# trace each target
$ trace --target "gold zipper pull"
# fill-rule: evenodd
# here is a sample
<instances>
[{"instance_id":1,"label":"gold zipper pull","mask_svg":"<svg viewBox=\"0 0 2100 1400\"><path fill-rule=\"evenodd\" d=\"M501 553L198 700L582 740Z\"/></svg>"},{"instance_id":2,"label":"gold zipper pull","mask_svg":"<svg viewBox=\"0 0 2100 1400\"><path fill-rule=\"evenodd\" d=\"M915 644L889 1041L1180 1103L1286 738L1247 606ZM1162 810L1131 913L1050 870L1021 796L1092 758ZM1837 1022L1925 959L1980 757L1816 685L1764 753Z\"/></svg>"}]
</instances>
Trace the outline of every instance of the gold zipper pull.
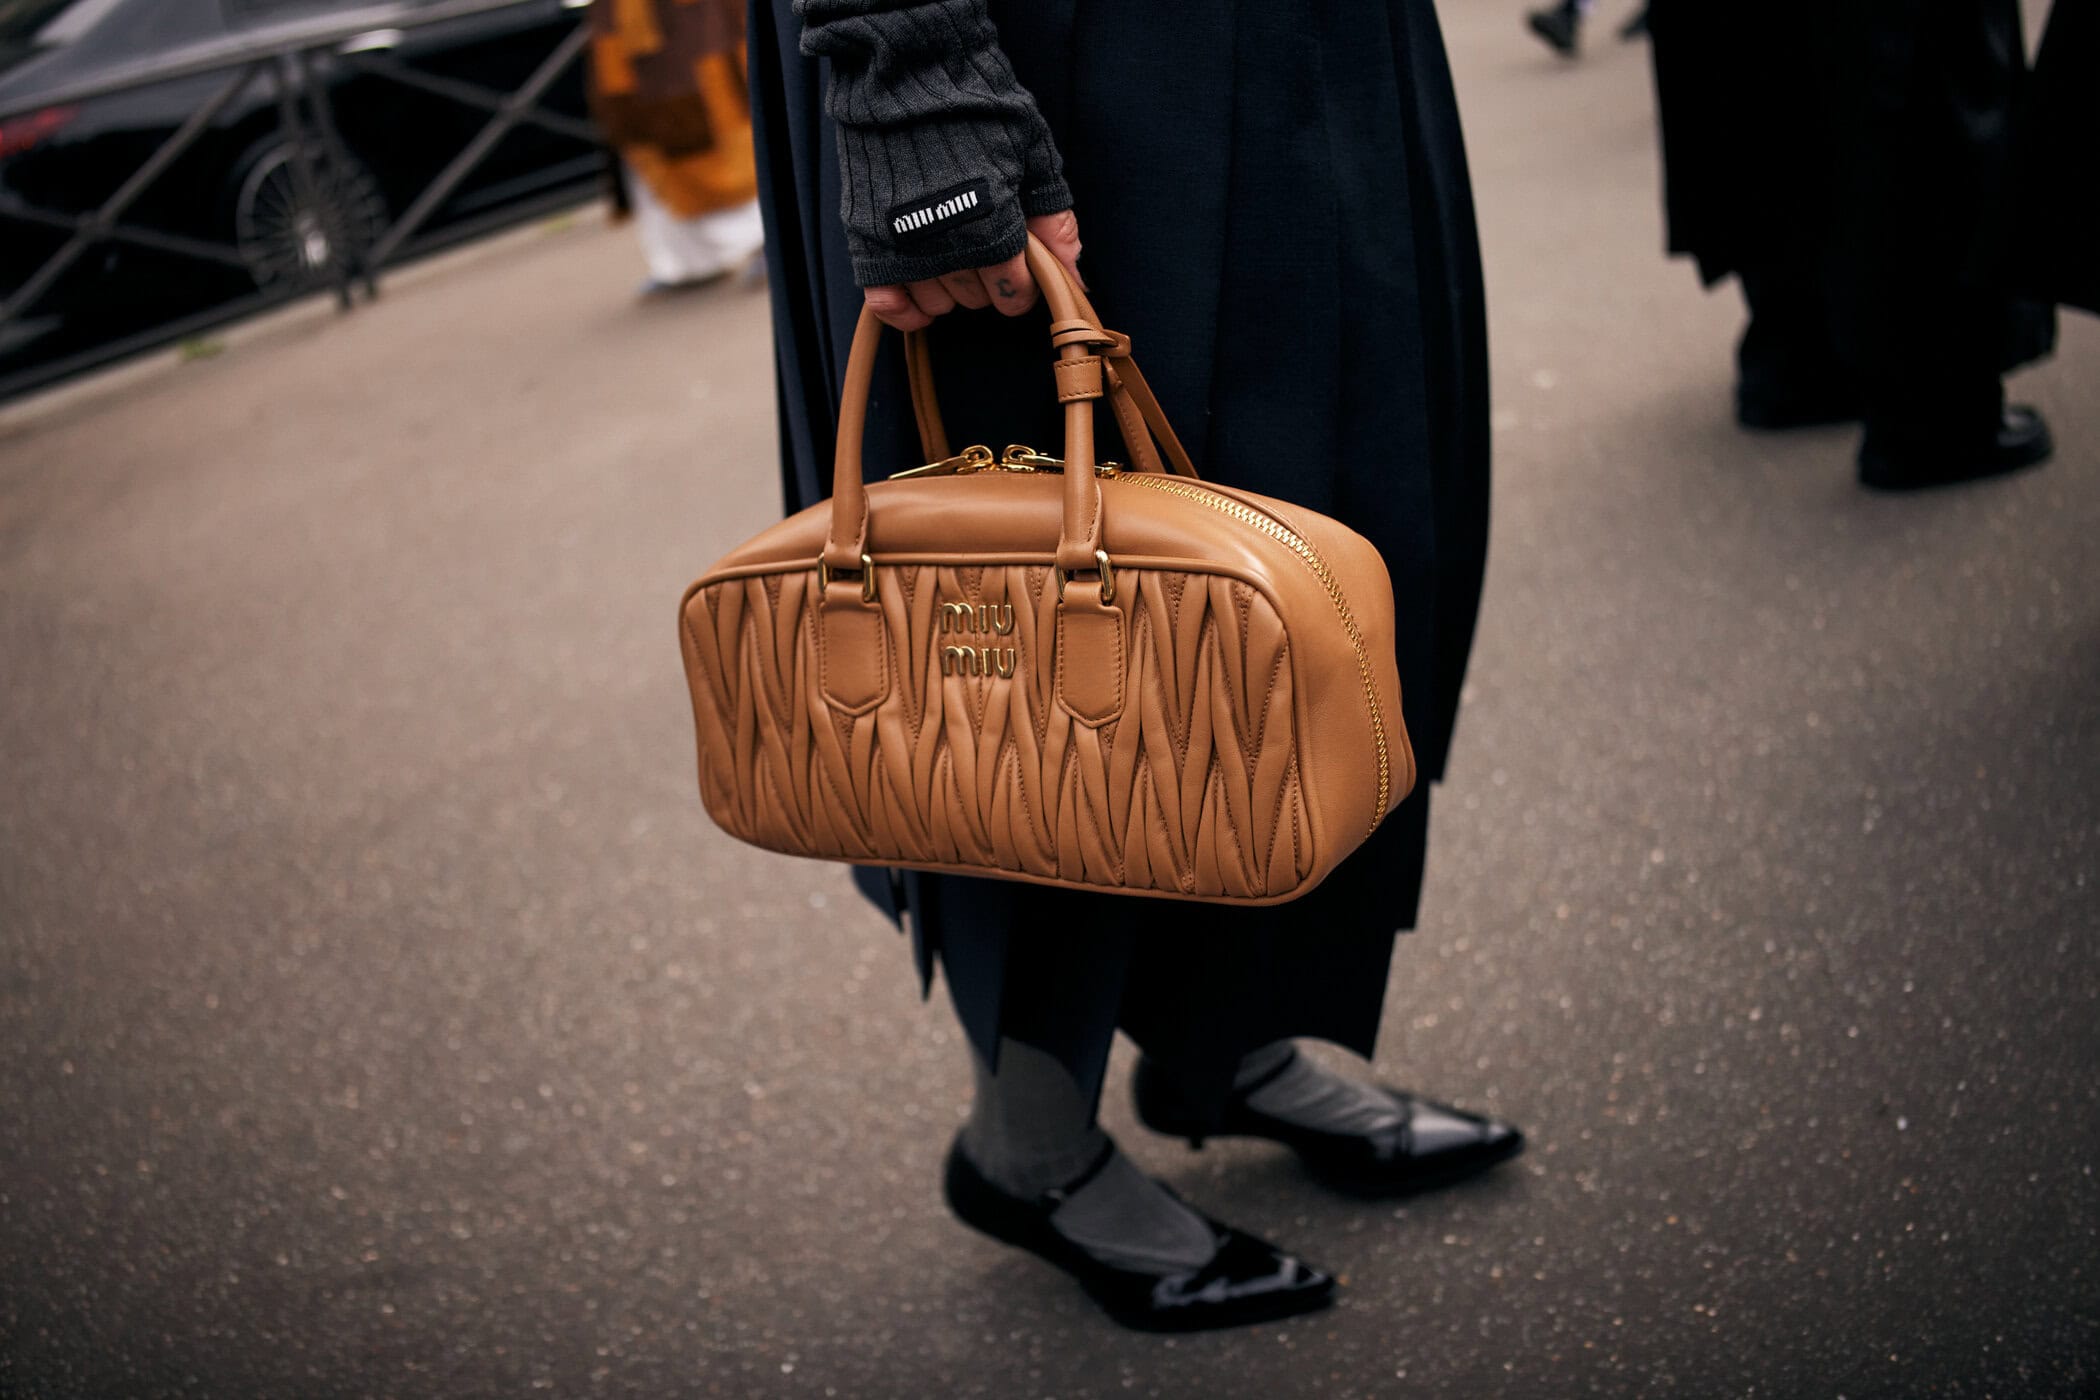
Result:
<instances>
[{"instance_id":1,"label":"gold zipper pull","mask_svg":"<svg viewBox=\"0 0 2100 1400\"><path fill-rule=\"evenodd\" d=\"M1044 471L1062 473L1066 464L1064 459L1039 452L1023 444L1010 444L1004 450L999 465L1002 470L1023 472ZM1095 468L1096 476L1113 477L1121 470L1121 464L1111 461L1098 463Z\"/></svg>"},{"instance_id":2,"label":"gold zipper pull","mask_svg":"<svg viewBox=\"0 0 2100 1400\"><path fill-rule=\"evenodd\" d=\"M1024 444L1009 444L1001 455L1000 466L1005 470L1026 472L1045 470L1061 471L1064 465L1061 459L1041 453Z\"/></svg>"},{"instance_id":3,"label":"gold zipper pull","mask_svg":"<svg viewBox=\"0 0 2100 1400\"><path fill-rule=\"evenodd\" d=\"M888 480L970 474L989 469L998 464L990 449L983 445L970 445L958 454L936 462L890 474Z\"/></svg>"}]
</instances>

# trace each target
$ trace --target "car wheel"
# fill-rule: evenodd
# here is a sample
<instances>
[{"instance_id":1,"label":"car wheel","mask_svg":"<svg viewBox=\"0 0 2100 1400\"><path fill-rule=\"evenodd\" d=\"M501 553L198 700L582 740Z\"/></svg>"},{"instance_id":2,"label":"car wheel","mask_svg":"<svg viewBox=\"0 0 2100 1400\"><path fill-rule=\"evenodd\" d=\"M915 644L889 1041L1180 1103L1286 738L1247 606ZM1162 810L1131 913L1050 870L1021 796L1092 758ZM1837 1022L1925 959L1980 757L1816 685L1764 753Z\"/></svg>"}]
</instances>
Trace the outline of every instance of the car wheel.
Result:
<instances>
[{"instance_id":1,"label":"car wheel","mask_svg":"<svg viewBox=\"0 0 2100 1400\"><path fill-rule=\"evenodd\" d=\"M237 249L259 289L288 290L332 283L345 263L355 269L387 228L387 206L376 182L365 166L347 153L316 153L312 159L312 188L302 197L291 144L267 143L246 161L235 192L233 219Z\"/></svg>"}]
</instances>

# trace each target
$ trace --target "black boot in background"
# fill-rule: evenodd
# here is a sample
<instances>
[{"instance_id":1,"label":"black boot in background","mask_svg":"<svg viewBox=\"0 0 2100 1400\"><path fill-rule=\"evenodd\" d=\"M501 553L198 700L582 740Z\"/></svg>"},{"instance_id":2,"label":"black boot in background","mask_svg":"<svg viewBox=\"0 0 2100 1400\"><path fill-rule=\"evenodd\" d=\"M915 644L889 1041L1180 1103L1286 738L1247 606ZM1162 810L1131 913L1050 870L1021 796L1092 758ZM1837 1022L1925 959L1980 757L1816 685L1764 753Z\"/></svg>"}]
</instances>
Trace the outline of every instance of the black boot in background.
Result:
<instances>
[{"instance_id":1,"label":"black boot in background","mask_svg":"<svg viewBox=\"0 0 2100 1400\"><path fill-rule=\"evenodd\" d=\"M1750 318L1737 349L1736 418L1743 427L1763 431L1809 428L1860 420L1866 415L1867 395L1859 373L1848 364L1835 339L1825 297L1809 264L1798 258L1775 257L1768 263L1745 262L1737 276Z\"/></svg>"},{"instance_id":2,"label":"black boot in background","mask_svg":"<svg viewBox=\"0 0 2100 1400\"><path fill-rule=\"evenodd\" d=\"M1577 55L1579 33L1582 17L1577 0L1564 0L1560 5L1530 12L1527 17L1528 27L1562 56L1571 58Z\"/></svg>"},{"instance_id":3,"label":"black boot in background","mask_svg":"<svg viewBox=\"0 0 2100 1400\"><path fill-rule=\"evenodd\" d=\"M2053 438L2044 416L2030 405L2007 405L1991 419L1961 431L1935 432L1925 425L1869 419L1859 456L1859 478L1862 485L1880 491L1908 491L1987 479L2042 464L2054 453Z\"/></svg>"}]
</instances>

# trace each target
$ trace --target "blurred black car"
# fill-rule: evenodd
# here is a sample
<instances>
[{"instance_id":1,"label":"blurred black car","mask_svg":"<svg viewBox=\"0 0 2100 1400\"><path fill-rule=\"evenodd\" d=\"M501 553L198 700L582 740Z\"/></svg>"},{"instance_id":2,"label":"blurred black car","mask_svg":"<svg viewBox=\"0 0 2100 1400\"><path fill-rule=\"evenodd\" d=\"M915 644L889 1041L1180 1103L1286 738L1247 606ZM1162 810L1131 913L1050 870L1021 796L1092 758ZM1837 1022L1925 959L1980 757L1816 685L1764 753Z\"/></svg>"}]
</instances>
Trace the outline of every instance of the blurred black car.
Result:
<instances>
[{"instance_id":1,"label":"blurred black car","mask_svg":"<svg viewBox=\"0 0 2100 1400\"><path fill-rule=\"evenodd\" d=\"M377 58L500 96L515 92L579 26L581 0L361 0L0 0L0 395L334 281L339 265L370 248L488 122L490 113L449 93L416 88L363 67ZM270 63L115 220L146 240L101 242L23 305L22 289L75 234L49 217L90 215L103 206L183 123L212 99L238 69L196 70L281 42L324 34L329 42L307 49L310 80L324 92L340 140L309 150L308 179L296 179L294 147L280 119L280 87L296 69ZM592 195L603 172L603 154L584 132L515 125L422 225L404 252L411 253ZM575 122L587 121L582 63L570 63L538 106ZM215 245L231 259L218 263L176 250L168 239ZM109 79L127 82L118 92L69 97Z\"/></svg>"}]
</instances>

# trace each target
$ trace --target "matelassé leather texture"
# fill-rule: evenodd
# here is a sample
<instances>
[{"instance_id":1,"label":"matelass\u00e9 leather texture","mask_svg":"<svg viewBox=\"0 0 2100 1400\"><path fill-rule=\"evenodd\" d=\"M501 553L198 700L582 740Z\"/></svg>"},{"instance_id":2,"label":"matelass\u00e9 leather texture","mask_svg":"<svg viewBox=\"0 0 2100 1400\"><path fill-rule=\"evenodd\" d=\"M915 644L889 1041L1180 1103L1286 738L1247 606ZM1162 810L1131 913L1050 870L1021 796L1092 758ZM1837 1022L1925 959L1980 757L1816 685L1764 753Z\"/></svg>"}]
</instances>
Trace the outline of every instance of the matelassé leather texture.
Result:
<instances>
[{"instance_id":1,"label":"matelass\u00e9 leather texture","mask_svg":"<svg viewBox=\"0 0 2100 1400\"><path fill-rule=\"evenodd\" d=\"M1188 463L1117 338L1038 244L1030 249L1066 369L1053 382L1068 411L1065 473L997 470L861 484L858 436L878 328L864 316L849 372L834 497L758 535L707 571L684 596L679 627L698 733L699 782L708 813L733 836L784 853L1138 894L1248 904L1275 904L1309 892L1411 790L1416 770L1401 719L1389 576L1370 542L1318 513L1166 471L1154 444L1129 443L1134 461L1159 469L1098 478L1092 468L1092 398L1109 396L1127 438L1153 430L1177 470ZM921 347L910 360L923 437L946 451ZM1097 540L1111 567L1074 569Z\"/></svg>"}]
</instances>

